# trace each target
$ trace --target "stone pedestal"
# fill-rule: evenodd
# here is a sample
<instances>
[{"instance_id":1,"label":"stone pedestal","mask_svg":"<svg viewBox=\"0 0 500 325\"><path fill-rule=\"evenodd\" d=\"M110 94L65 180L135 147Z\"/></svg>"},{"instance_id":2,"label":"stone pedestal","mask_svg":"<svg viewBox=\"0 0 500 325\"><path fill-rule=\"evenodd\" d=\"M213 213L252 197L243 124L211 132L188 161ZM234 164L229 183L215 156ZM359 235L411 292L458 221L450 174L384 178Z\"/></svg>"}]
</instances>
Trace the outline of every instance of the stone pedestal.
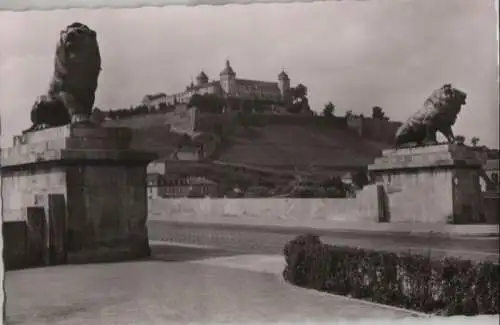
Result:
<instances>
[{"instance_id":1,"label":"stone pedestal","mask_svg":"<svg viewBox=\"0 0 500 325\"><path fill-rule=\"evenodd\" d=\"M443 224L450 223L457 224L482 222L484 217L479 178L481 167L481 163L471 149L465 146L457 144L444 144L432 146L383 151L382 157L376 159L373 165L369 165L369 170L375 178L377 184L385 190L385 201L379 199L380 211L386 215L379 216L380 221L397 222L432 223Z\"/></svg>"},{"instance_id":2,"label":"stone pedestal","mask_svg":"<svg viewBox=\"0 0 500 325\"><path fill-rule=\"evenodd\" d=\"M13 147L2 150L1 161L2 176L3 213L4 221L25 220L27 207L43 205L48 213L54 214L52 218L66 218L57 223L64 226L62 230L67 262L91 262L132 259L150 255L146 224L147 216L146 165L157 157L154 153L140 152L130 149L132 130L124 128L84 127L70 125L33 132L14 137ZM48 195L64 195L60 208L49 206Z\"/></svg>"}]
</instances>

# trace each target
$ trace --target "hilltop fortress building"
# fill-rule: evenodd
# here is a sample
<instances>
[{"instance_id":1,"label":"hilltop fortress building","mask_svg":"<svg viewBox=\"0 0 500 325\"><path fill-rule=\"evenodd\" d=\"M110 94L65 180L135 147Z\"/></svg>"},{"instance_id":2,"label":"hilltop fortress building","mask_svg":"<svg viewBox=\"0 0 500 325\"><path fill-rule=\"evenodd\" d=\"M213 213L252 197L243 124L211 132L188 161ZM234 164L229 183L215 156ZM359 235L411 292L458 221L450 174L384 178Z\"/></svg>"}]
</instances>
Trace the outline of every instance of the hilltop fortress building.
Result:
<instances>
[{"instance_id":1,"label":"hilltop fortress building","mask_svg":"<svg viewBox=\"0 0 500 325\"><path fill-rule=\"evenodd\" d=\"M196 83L192 83L186 87L185 91L169 95L162 93L151 95L146 95L141 104L151 107L157 108L164 105L169 106L179 104L188 104L193 95L197 94L201 95L210 94L226 99L233 100L238 100L238 102L251 101L259 101L267 103L276 108L287 106L292 100L290 83L290 79L284 70L279 74L276 82L244 79L237 78L236 74L228 60L226 60L225 68L220 72L219 79L210 81L206 73L202 70L196 78Z\"/></svg>"}]
</instances>

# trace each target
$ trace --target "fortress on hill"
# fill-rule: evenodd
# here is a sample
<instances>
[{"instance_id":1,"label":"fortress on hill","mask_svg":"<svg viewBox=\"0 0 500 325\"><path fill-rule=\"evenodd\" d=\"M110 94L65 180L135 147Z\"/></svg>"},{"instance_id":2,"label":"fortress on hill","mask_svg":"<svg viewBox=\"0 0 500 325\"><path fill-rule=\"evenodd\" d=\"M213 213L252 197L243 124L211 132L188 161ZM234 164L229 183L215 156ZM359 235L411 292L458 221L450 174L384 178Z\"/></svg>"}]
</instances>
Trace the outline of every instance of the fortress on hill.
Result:
<instances>
[{"instance_id":1,"label":"fortress on hill","mask_svg":"<svg viewBox=\"0 0 500 325\"><path fill-rule=\"evenodd\" d=\"M228 59L226 61L225 66L219 75L219 80L210 80L206 73L202 70L196 78L196 83L191 82L184 91L173 94L158 93L144 96L142 104L151 108L158 108L162 106L171 106L179 104L187 104L195 94L202 95L214 95L221 98L242 102L249 101L259 101L264 102L270 105L272 109L277 111L291 103L292 99L290 81L289 77L283 69L277 77L277 81L271 81L251 80L238 78Z\"/></svg>"}]
</instances>

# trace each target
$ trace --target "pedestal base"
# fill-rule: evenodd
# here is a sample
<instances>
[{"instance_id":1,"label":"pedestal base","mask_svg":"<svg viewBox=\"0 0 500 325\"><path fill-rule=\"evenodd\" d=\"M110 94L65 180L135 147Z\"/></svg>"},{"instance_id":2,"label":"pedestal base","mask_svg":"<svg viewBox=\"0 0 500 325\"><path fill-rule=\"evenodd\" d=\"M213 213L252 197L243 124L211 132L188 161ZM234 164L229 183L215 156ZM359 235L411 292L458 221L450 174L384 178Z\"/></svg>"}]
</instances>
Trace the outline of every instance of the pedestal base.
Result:
<instances>
[{"instance_id":1,"label":"pedestal base","mask_svg":"<svg viewBox=\"0 0 500 325\"><path fill-rule=\"evenodd\" d=\"M374 164L368 167L378 183L385 190L385 201L379 198L379 204L384 205L384 209L379 210L386 215L380 217L390 222L437 223L479 223L483 221L484 215L479 180L481 163L473 151L463 145L447 144L433 146L393 150L385 150L382 157L376 159Z\"/></svg>"},{"instance_id":2,"label":"pedestal base","mask_svg":"<svg viewBox=\"0 0 500 325\"><path fill-rule=\"evenodd\" d=\"M125 128L111 128L75 126L65 126L28 133L15 138L13 147L2 151L2 184L4 221L17 220L25 220L25 209L32 206L45 206L46 220L58 220L47 226L47 236L62 237L67 262L98 262L140 258L149 256L149 248L146 224L147 214L146 165L157 156L147 152L138 152L129 148L132 131ZM62 211L56 216L50 216L56 209L48 207L47 196L57 194L64 197ZM59 228L55 230L55 224L59 224Z\"/></svg>"}]
</instances>

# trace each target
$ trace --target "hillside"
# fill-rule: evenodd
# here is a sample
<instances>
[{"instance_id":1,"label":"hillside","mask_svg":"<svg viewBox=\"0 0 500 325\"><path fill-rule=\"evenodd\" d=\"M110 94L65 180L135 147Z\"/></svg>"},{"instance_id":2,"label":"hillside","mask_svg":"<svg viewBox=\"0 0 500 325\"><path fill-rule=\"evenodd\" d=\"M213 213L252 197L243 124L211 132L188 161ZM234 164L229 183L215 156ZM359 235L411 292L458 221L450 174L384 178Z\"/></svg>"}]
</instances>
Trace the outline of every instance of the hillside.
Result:
<instances>
[{"instance_id":1,"label":"hillside","mask_svg":"<svg viewBox=\"0 0 500 325\"><path fill-rule=\"evenodd\" d=\"M229 163L278 168L311 167L348 169L353 166L365 166L373 162L374 158L380 155L382 150L391 146L385 143L370 141L361 137L352 130L348 129L337 129L325 126L295 125L270 125L266 126L251 126L240 132L232 134L228 147L220 155L217 160Z\"/></svg>"},{"instance_id":2,"label":"hillside","mask_svg":"<svg viewBox=\"0 0 500 325\"><path fill-rule=\"evenodd\" d=\"M136 131L132 145L136 149L156 151L161 157L166 158L177 150L184 137L183 133L204 138L201 144L205 148L203 163L213 162L226 165L244 166L250 168L264 168L272 170L316 169L339 170L349 170L355 167L362 167L373 162L374 158L381 154L381 150L390 147L390 144L379 141L374 141L362 136L356 131L342 124L343 120L337 117L331 124L317 117L310 118L255 116L242 122L238 117L229 118L225 116L188 114L183 110L165 114L154 114L118 120L106 121L104 125L131 127ZM175 129L170 124L177 125ZM215 142L214 138L221 140Z\"/></svg>"}]
</instances>

